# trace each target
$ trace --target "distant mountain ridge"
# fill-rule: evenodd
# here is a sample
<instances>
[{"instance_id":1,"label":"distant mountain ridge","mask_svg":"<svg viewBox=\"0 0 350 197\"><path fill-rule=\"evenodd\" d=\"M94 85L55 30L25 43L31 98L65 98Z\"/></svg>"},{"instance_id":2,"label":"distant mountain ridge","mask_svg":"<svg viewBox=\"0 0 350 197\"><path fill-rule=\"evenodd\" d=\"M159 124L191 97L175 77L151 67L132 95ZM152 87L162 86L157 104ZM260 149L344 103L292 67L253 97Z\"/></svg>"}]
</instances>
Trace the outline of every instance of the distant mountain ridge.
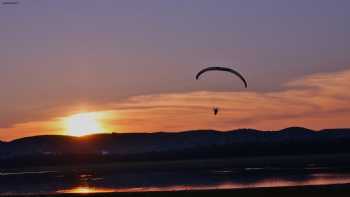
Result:
<instances>
[{"instance_id":1,"label":"distant mountain ridge","mask_svg":"<svg viewBox=\"0 0 350 197\"><path fill-rule=\"evenodd\" d=\"M115 159L179 159L221 157L249 156L272 155L305 154L334 153L345 152L350 154L350 129L327 129L319 131L315 131L300 127L291 127L277 131L261 131L253 129L241 129L223 132L212 130L207 130L189 131L173 133L160 132L156 133L124 133L98 134L82 137L78 137L54 135L50 135L27 137L7 142L0 143L0 159L4 160L9 159L25 157L53 157L69 155L93 155L97 157L112 157Z\"/></svg>"}]
</instances>

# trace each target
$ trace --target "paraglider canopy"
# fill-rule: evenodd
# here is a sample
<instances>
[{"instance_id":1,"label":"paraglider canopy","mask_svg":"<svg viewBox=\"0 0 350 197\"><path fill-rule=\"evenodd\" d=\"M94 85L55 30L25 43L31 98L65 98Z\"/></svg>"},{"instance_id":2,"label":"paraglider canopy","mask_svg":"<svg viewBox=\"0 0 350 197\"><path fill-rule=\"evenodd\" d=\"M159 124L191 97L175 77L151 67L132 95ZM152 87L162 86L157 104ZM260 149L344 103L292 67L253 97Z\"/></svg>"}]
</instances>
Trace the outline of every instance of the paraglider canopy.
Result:
<instances>
[{"instance_id":1,"label":"paraglider canopy","mask_svg":"<svg viewBox=\"0 0 350 197\"><path fill-rule=\"evenodd\" d=\"M244 84L245 88L249 87L248 86L246 79L244 78L242 74L241 74L237 71L231 68L225 67L208 67L206 68L205 68L198 72L196 76L196 80L198 80L201 75L209 71L222 71L231 73L235 75L241 79Z\"/></svg>"}]
</instances>

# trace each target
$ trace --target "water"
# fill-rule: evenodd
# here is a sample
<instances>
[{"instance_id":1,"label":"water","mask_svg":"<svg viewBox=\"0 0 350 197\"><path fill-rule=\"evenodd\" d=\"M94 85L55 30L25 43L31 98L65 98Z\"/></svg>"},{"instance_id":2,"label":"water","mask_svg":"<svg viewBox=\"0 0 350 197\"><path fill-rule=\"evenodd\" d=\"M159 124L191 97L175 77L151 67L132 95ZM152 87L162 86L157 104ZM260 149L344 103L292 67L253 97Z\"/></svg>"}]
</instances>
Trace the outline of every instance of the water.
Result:
<instances>
[{"instance_id":1,"label":"water","mask_svg":"<svg viewBox=\"0 0 350 197\"><path fill-rule=\"evenodd\" d=\"M111 169L107 170L84 170L80 169L56 171L22 171L0 172L0 194L36 194L59 193L86 193L109 192L128 192L161 191L194 190L217 189L252 188L265 187L297 186L308 185L321 185L350 183L350 172L342 173L326 169L305 169L301 170L285 169L247 168L245 169L218 170L180 171L143 171L123 172Z\"/></svg>"}]
</instances>

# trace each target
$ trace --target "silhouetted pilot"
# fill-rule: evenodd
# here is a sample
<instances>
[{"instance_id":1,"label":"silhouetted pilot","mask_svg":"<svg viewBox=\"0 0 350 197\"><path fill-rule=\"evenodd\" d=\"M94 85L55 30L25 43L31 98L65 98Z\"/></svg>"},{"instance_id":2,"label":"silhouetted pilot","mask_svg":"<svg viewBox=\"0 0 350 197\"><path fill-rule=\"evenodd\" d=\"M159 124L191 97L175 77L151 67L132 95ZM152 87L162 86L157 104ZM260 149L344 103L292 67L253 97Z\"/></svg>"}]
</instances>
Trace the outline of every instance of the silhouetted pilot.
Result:
<instances>
[{"instance_id":1,"label":"silhouetted pilot","mask_svg":"<svg viewBox=\"0 0 350 197\"><path fill-rule=\"evenodd\" d=\"M217 115L219 111L219 108L215 107L213 109L214 115Z\"/></svg>"}]
</instances>

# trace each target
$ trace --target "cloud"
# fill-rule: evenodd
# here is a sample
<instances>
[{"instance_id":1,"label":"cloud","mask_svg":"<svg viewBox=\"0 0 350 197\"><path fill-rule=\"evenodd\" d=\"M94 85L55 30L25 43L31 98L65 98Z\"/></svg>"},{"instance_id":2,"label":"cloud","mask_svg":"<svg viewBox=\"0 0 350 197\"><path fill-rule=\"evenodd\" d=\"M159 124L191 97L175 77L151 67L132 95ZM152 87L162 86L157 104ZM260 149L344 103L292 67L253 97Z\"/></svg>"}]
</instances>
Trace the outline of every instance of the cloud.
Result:
<instances>
[{"instance_id":1,"label":"cloud","mask_svg":"<svg viewBox=\"0 0 350 197\"><path fill-rule=\"evenodd\" d=\"M291 126L303 126L316 129L331 127L349 127L350 107L350 70L346 70L341 72L315 74L289 82L283 86L283 90L268 92L213 92L205 91L181 93L161 94L146 95L136 96L114 102L101 102L89 103L87 110L92 111L96 111L110 114L102 121L111 131L126 131L130 132L145 131L175 131L193 129L207 129L209 128L223 130L252 127L260 129L276 129ZM45 121L42 116L49 114L46 120L51 121L58 118L64 114L62 109L74 109L74 107L68 106L59 106L54 109L43 110L42 115L40 120L30 120L33 121ZM33 131L36 125L29 122L13 124L9 130L26 129L23 125L30 124ZM212 106L218 106L221 110L218 116L214 116L212 112ZM54 112L60 112L55 117ZM70 114L76 111L70 110ZM52 130L52 127L45 130Z\"/></svg>"},{"instance_id":2,"label":"cloud","mask_svg":"<svg viewBox=\"0 0 350 197\"><path fill-rule=\"evenodd\" d=\"M128 117L138 117L141 125L147 130L155 130L171 128L179 130L205 128L229 129L241 127L253 127L267 129L274 129L297 124L301 126L305 126L317 129L325 127L342 127L349 126L344 117L350 114L350 91L346 91L350 89L350 70L333 73L324 73L312 75L285 84L285 89L281 91L260 93L254 92L198 92L152 95L133 97L123 102L113 104L113 108L125 118L119 122L126 130L132 130L133 127L138 128L137 125L130 126L132 121L128 122ZM218 106L222 109L218 117L214 117L211 112L212 106ZM146 123L150 121L156 125L150 125ZM118 119L114 123L118 124ZM144 121L139 119L143 117Z\"/></svg>"}]
</instances>

